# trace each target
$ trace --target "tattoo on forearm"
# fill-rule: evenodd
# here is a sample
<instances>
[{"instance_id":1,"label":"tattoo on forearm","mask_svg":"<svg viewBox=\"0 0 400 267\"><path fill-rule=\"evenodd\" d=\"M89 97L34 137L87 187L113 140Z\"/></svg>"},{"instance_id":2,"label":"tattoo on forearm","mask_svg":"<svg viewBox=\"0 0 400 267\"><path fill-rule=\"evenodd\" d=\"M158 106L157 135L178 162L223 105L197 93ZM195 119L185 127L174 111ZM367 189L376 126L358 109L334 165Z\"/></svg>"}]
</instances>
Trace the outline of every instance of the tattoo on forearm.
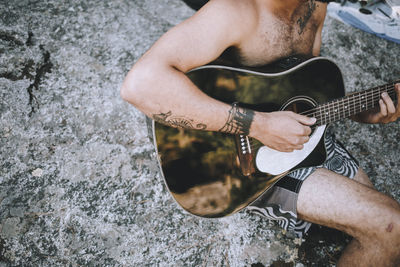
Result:
<instances>
[{"instance_id":1,"label":"tattoo on forearm","mask_svg":"<svg viewBox=\"0 0 400 267\"><path fill-rule=\"evenodd\" d=\"M298 35L302 34L304 30L307 23L311 17L316 7L316 5L315 0L309 0L311 1L307 1L307 10L304 15L297 20L297 24L299 25Z\"/></svg>"},{"instance_id":2,"label":"tattoo on forearm","mask_svg":"<svg viewBox=\"0 0 400 267\"><path fill-rule=\"evenodd\" d=\"M152 117L155 121L172 127L178 128L193 129L204 130L208 127L206 125L202 123L194 124L194 120L188 119L182 116L173 116L171 111L167 112L168 113L153 114Z\"/></svg>"},{"instance_id":3,"label":"tattoo on forearm","mask_svg":"<svg viewBox=\"0 0 400 267\"><path fill-rule=\"evenodd\" d=\"M227 120L225 124L219 131L233 134L240 134L249 135L251 125L253 121L255 113L251 110L239 107L236 103L232 103L232 107L229 111L229 115Z\"/></svg>"}]
</instances>

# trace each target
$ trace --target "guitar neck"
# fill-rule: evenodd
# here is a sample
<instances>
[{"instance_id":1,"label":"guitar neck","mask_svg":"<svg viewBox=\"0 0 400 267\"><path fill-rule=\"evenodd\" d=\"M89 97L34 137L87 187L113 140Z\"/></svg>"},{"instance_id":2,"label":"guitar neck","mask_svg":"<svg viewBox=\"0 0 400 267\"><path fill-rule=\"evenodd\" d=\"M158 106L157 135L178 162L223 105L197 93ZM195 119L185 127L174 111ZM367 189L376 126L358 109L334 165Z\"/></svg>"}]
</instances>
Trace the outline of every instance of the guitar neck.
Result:
<instances>
[{"instance_id":1,"label":"guitar neck","mask_svg":"<svg viewBox=\"0 0 400 267\"><path fill-rule=\"evenodd\" d=\"M383 92L387 92L392 99L396 99L395 84L400 82L400 80L381 86L376 87L363 91L354 93L338 99L317 106L310 112L306 115L317 118L316 126L324 125L333 122L352 116L367 110L372 109L377 106L379 106L379 100Z\"/></svg>"}]
</instances>

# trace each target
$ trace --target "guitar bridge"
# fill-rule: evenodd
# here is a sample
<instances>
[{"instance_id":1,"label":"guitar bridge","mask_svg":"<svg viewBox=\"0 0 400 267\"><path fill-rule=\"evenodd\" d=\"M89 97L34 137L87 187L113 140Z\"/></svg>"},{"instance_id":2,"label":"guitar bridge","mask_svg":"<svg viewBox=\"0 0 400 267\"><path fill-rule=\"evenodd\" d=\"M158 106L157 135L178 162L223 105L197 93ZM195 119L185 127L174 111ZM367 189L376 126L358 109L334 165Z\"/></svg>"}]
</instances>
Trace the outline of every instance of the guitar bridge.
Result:
<instances>
[{"instance_id":1,"label":"guitar bridge","mask_svg":"<svg viewBox=\"0 0 400 267\"><path fill-rule=\"evenodd\" d=\"M249 176L254 173L256 172L254 164L254 154L250 143L250 139L248 136L242 135L235 135L235 140L237 151L238 158L240 165L241 170L243 175L245 176Z\"/></svg>"}]
</instances>

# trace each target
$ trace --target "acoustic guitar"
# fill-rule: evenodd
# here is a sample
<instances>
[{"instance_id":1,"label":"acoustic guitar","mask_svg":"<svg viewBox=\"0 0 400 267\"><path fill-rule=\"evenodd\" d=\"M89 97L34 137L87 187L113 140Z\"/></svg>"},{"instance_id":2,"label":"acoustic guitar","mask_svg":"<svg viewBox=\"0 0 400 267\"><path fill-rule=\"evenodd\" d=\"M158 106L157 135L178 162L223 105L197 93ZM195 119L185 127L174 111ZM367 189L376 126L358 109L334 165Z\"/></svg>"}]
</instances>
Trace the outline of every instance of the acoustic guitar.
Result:
<instances>
[{"instance_id":1,"label":"acoustic guitar","mask_svg":"<svg viewBox=\"0 0 400 267\"><path fill-rule=\"evenodd\" d=\"M308 116L318 118L309 140L302 149L291 152L280 152L263 145L258 141L247 136L169 127L153 121L153 132L160 165L167 187L179 205L192 214L203 217L212 218L226 216L242 209L254 201L281 178L296 169L323 164L326 158L324 136L327 124L359 113L377 106L381 95L385 90L394 100L396 96L394 88L395 82L345 96L344 84L341 72L336 64L327 58L319 57L303 60L292 57L262 68L254 69L238 68L221 65L207 65L192 70L187 75L198 87L211 97L229 104L236 102L240 106L259 111L268 112L283 110L289 110Z\"/></svg>"}]
</instances>

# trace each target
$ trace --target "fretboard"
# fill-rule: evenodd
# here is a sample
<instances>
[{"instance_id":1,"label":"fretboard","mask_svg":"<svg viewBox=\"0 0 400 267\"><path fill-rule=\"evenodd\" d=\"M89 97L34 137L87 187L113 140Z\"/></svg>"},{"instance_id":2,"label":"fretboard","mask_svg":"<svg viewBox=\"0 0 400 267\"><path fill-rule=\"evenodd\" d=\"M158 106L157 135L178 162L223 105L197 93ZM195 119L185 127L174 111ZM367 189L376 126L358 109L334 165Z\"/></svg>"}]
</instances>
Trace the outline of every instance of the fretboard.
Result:
<instances>
[{"instance_id":1,"label":"fretboard","mask_svg":"<svg viewBox=\"0 0 400 267\"><path fill-rule=\"evenodd\" d=\"M379 100L383 92L387 92L390 97L394 100L396 99L395 84L400 82L399 80L382 86L375 87L364 91L354 93L332 101L317 106L308 112L307 111L307 116L314 117L317 119L316 126L324 125L329 123L343 119L373 108L379 105Z\"/></svg>"}]
</instances>

